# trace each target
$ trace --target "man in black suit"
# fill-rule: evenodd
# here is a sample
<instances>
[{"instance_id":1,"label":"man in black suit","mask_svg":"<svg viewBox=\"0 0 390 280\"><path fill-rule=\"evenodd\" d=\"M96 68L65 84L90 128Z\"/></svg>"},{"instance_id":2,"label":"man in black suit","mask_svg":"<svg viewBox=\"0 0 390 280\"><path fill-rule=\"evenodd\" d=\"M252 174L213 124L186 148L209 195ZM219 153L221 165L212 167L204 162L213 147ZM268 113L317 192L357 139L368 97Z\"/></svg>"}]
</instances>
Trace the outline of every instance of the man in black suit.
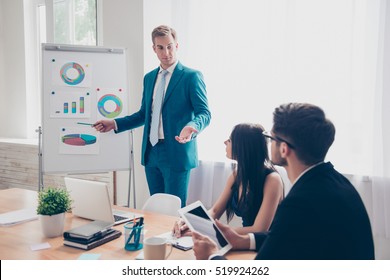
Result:
<instances>
[{"instance_id":1,"label":"man in black suit","mask_svg":"<svg viewBox=\"0 0 390 280\"><path fill-rule=\"evenodd\" d=\"M289 103L276 108L274 112L274 123L271 133L263 135L271 140L271 150L273 163L284 167L293 186L289 193L279 206L269 232L240 235L229 227L217 221L218 226L232 244L234 249L256 249L258 253L256 259L351 259L374 259L374 249L372 233L369 218L361 198L350 182L342 175L335 170L330 162L324 162L325 157L334 140L335 132L335 126L326 118L322 109L311 104ZM193 232L194 250L197 259L222 259L223 257L216 255L217 249L216 245L207 237Z\"/></svg>"}]
</instances>

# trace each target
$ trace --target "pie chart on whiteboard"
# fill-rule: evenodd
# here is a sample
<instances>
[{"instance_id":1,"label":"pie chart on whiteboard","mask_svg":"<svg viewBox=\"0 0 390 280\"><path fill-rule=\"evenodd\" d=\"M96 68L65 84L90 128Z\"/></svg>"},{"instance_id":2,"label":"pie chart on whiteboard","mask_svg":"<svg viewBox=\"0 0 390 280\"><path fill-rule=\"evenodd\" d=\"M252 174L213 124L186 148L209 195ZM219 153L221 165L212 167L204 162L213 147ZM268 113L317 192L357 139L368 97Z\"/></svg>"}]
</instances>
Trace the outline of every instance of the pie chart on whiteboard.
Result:
<instances>
[{"instance_id":1,"label":"pie chart on whiteboard","mask_svg":"<svg viewBox=\"0 0 390 280\"><path fill-rule=\"evenodd\" d=\"M76 146L83 146L90 145L96 143L96 137L92 135L84 134L67 134L69 135L64 135L62 138L62 142L69 145Z\"/></svg>"}]
</instances>

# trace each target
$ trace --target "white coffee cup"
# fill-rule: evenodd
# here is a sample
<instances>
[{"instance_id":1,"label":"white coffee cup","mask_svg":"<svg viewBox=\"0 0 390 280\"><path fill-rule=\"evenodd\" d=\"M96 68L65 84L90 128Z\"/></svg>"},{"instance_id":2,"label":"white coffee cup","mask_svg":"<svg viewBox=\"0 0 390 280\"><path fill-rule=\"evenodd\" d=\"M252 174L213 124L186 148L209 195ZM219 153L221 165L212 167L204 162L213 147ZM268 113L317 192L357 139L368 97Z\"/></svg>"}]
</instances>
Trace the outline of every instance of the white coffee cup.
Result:
<instances>
[{"instance_id":1,"label":"white coffee cup","mask_svg":"<svg viewBox=\"0 0 390 280\"><path fill-rule=\"evenodd\" d=\"M147 260L164 260L168 258L172 251L172 246L169 242L168 244L166 238L158 237L150 237L144 240L143 248L144 252L144 259ZM170 251L166 250L168 245L170 247Z\"/></svg>"}]
</instances>

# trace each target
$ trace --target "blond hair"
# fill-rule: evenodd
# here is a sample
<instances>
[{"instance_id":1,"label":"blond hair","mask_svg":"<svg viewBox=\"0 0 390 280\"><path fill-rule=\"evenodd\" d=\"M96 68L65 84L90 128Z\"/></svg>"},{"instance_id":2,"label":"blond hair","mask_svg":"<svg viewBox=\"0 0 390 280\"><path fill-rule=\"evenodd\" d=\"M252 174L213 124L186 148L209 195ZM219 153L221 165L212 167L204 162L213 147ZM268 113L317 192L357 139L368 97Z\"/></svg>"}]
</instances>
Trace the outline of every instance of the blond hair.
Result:
<instances>
[{"instance_id":1,"label":"blond hair","mask_svg":"<svg viewBox=\"0 0 390 280\"><path fill-rule=\"evenodd\" d=\"M153 29L152 34L152 41L154 44L154 39L157 37L163 37L171 35L175 42L177 41L177 36L176 31L172 28L166 25L161 25Z\"/></svg>"}]
</instances>

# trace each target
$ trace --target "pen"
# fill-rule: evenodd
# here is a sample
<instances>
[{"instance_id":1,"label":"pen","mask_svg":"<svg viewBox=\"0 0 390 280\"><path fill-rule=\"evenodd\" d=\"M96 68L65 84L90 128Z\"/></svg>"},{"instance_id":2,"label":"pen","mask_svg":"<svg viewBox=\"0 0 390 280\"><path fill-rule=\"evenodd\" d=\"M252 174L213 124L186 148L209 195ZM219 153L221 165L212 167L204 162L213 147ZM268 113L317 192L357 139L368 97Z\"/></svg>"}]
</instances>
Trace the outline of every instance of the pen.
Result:
<instances>
[{"instance_id":1,"label":"pen","mask_svg":"<svg viewBox=\"0 0 390 280\"><path fill-rule=\"evenodd\" d=\"M127 240L126 241L126 245L129 244L129 243L134 235L136 231L135 232L135 228L133 228Z\"/></svg>"},{"instance_id":2,"label":"pen","mask_svg":"<svg viewBox=\"0 0 390 280\"><path fill-rule=\"evenodd\" d=\"M140 236L142 232L142 228L141 227L143 224L144 219L145 218L141 217L135 226L136 228L135 227L136 232L135 237L135 248L138 248L140 239Z\"/></svg>"},{"instance_id":3,"label":"pen","mask_svg":"<svg viewBox=\"0 0 390 280\"><path fill-rule=\"evenodd\" d=\"M141 216L138 226L142 226L144 221L144 218L142 217Z\"/></svg>"},{"instance_id":4,"label":"pen","mask_svg":"<svg viewBox=\"0 0 390 280\"><path fill-rule=\"evenodd\" d=\"M134 247L137 248L138 248L140 239L141 231L141 229L137 228L138 229L134 229L136 230L134 243Z\"/></svg>"},{"instance_id":5,"label":"pen","mask_svg":"<svg viewBox=\"0 0 390 280\"><path fill-rule=\"evenodd\" d=\"M77 124L84 125L92 126L93 128L94 124L90 123L78 122L77 122Z\"/></svg>"}]
</instances>

